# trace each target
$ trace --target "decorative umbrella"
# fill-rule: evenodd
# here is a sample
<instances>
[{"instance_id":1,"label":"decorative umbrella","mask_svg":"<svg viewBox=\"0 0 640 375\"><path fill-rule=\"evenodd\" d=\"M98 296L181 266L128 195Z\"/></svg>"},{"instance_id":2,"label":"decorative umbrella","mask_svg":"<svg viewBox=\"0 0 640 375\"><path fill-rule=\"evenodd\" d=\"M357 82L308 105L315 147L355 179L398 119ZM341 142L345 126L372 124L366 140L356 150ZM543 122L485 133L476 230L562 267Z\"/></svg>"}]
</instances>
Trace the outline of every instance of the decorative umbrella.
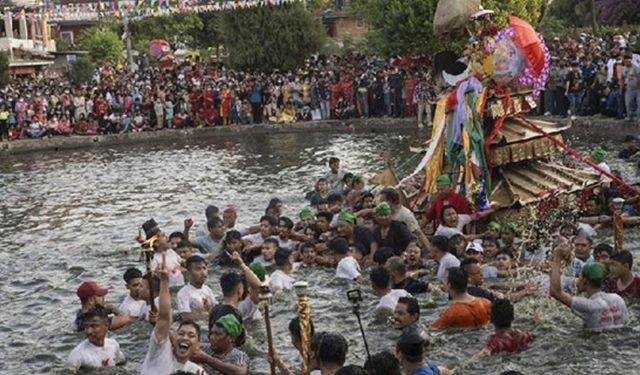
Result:
<instances>
[{"instance_id":1,"label":"decorative umbrella","mask_svg":"<svg viewBox=\"0 0 640 375\"><path fill-rule=\"evenodd\" d=\"M477 13L481 7L481 0L439 0L436 10L433 23L434 27L434 31L436 35L444 34L463 28L469 21L469 19Z\"/></svg>"},{"instance_id":2,"label":"decorative umbrella","mask_svg":"<svg viewBox=\"0 0 640 375\"><path fill-rule=\"evenodd\" d=\"M545 68L545 50L541 40L534 28L527 22L515 16L509 16L509 22L513 32L513 38L516 44L523 52L527 64L536 76L540 76Z\"/></svg>"},{"instance_id":3,"label":"decorative umbrella","mask_svg":"<svg viewBox=\"0 0 640 375\"><path fill-rule=\"evenodd\" d=\"M156 39L155 40L151 40L149 43L149 54L155 57L155 58L159 58L166 54L170 51L170 44L166 40Z\"/></svg>"}]
</instances>

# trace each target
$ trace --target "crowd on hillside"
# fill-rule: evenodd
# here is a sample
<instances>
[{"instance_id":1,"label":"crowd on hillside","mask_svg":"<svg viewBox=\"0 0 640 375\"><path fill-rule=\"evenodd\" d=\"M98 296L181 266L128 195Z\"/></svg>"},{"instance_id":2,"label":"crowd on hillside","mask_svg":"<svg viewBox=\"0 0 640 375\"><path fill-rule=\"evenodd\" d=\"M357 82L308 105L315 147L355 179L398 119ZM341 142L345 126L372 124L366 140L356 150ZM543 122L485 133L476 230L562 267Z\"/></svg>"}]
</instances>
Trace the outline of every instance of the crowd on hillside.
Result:
<instances>
[{"instance_id":1,"label":"crowd on hillside","mask_svg":"<svg viewBox=\"0 0 640 375\"><path fill-rule=\"evenodd\" d=\"M345 57L331 56L316 56L308 60L305 66L294 71L265 73L259 72L247 73L230 70L222 66L187 62L170 71L151 67L143 68L134 73L104 65L95 73L94 84L78 87L65 80L28 79L17 80L7 87L2 96L4 107L0 108L0 126L3 139L38 138L47 136L79 134L90 135L175 128L305 121L377 116L418 116L419 121L428 121L430 108L436 96L435 88L428 74L429 60L422 58L404 58L384 60L357 54L351 54Z\"/></svg>"},{"instance_id":2,"label":"crowd on hillside","mask_svg":"<svg viewBox=\"0 0 640 375\"><path fill-rule=\"evenodd\" d=\"M308 59L305 66L289 72L238 72L221 66L187 62L172 70L144 67L133 73L107 65L97 71L91 85L77 86L65 79L46 79L42 77L16 79L0 93L0 135L2 140L78 134L91 135L177 128L269 123L390 116L397 117L417 116L418 124L430 125L431 111L440 89L430 75L431 65L430 59L409 57L384 59L357 54L351 54L343 57L318 55ZM590 115L599 114L632 120L640 117L640 55L635 55L637 37L629 33L599 37L583 34L578 37L555 38L548 42L552 62L549 80L540 105L546 115Z\"/></svg>"}]
</instances>

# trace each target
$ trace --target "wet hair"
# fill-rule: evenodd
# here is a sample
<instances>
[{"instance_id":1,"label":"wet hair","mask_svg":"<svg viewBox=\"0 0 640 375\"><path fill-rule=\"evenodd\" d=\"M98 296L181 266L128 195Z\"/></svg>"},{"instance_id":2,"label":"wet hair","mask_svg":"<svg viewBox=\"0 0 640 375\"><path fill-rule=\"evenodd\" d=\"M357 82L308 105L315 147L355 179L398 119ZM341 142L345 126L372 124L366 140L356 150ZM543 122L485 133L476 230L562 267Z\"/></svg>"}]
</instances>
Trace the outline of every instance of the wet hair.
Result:
<instances>
[{"instance_id":1,"label":"wet hair","mask_svg":"<svg viewBox=\"0 0 640 375\"><path fill-rule=\"evenodd\" d=\"M336 375L369 375L369 372L362 367L361 366L353 365L349 365L339 369L335 374Z\"/></svg>"},{"instance_id":2,"label":"wet hair","mask_svg":"<svg viewBox=\"0 0 640 375\"><path fill-rule=\"evenodd\" d=\"M373 194L369 191L368 191L364 193L363 193L361 197L362 201L363 200L366 198L375 198Z\"/></svg>"},{"instance_id":3,"label":"wet hair","mask_svg":"<svg viewBox=\"0 0 640 375\"><path fill-rule=\"evenodd\" d=\"M498 246L498 241L496 239L489 237L485 237L487 238L483 238L483 245L484 247L484 242L489 242L497 246Z\"/></svg>"},{"instance_id":4,"label":"wet hair","mask_svg":"<svg viewBox=\"0 0 640 375\"><path fill-rule=\"evenodd\" d=\"M345 173L342 179L342 182L346 182L348 179L352 179L353 181L354 175L354 174L349 172L347 173Z\"/></svg>"},{"instance_id":5,"label":"wet hair","mask_svg":"<svg viewBox=\"0 0 640 375\"><path fill-rule=\"evenodd\" d=\"M261 222L266 221L273 227L277 226L277 219L271 216L265 215L260 218L260 223L263 223Z\"/></svg>"},{"instance_id":6,"label":"wet hair","mask_svg":"<svg viewBox=\"0 0 640 375\"><path fill-rule=\"evenodd\" d=\"M327 197L327 201L329 205L331 205L336 203L340 203L344 200L343 199L342 195L336 193L332 193Z\"/></svg>"},{"instance_id":7,"label":"wet hair","mask_svg":"<svg viewBox=\"0 0 640 375\"><path fill-rule=\"evenodd\" d=\"M500 375L525 375L522 372L511 370L507 371L505 371L499 374Z\"/></svg>"},{"instance_id":8,"label":"wet hair","mask_svg":"<svg viewBox=\"0 0 640 375\"><path fill-rule=\"evenodd\" d=\"M341 237L337 237L330 241L328 245L328 248L335 253L343 255L347 254L349 250L349 245L346 239L345 239Z\"/></svg>"},{"instance_id":9,"label":"wet hair","mask_svg":"<svg viewBox=\"0 0 640 375\"><path fill-rule=\"evenodd\" d=\"M169 239L170 240L174 238L179 238L180 240L184 240L184 235L183 233L179 231L175 231L170 234Z\"/></svg>"},{"instance_id":10,"label":"wet hair","mask_svg":"<svg viewBox=\"0 0 640 375\"><path fill-rule=\"evenodd\" d=\"M263 245L266 244L272 244L276 246L277 247L279 247L279 243L277 239L273 238L268 238L263 241Z\"/></svg>"},{"instance_id":11,"label":"wet hair","mask_svg":"<svg viewBox=\"0 0 640 375\"><path fill-rule=\"evenodd\" d=\"M142 272L138 269L134 267L131 267L126 270L123 276L124 281L128 284L131 280L138 278L142 278L143 277Z\"/></svg>"},{"instance_id":12,"label":"wet hair","mask_svg":"<svg viewBox=\"0 0 640 375\"><path fill-rule=\"evenodd\" d=\"M283 203L280 199L276 197L277 198L272 198L269 202L267 208L266 207L265 212L267 215L269 211L276 208L278 204L282 204Z\"/></svg>"},{"instance_id":13,"label":"wet hair","mask_svg":"<svg viewBox=\"0 0 640 375\"><path fill-rule=\"evenodd\" d=\"M449 245L453 250L459 244L466 241L463 235L459 234L455 234L449 238Z\"/></svg>"},{"instance_id":14,"label":"wet hair","mask_svg":"<svg viewBox=\"0 0 640 375\"><path fill-rule=\"evenodd\" d=\"M275 254L274 258L276 266L280 267L284 266L287 262L291 254L291 251L287 249L279 247Z\"/></svg>"},{"instance_id":15,"label":"wet hair","mask_svg":"<svg viewBox=\"0 0 640 375\"><path fill-rule=\"evenodd\" d=\"M221 225L223 225L223 221L217 216L215 216L207 220L207 229L210 230L215 227Z\"/></svg>"},{"instance_id":16,"label":"wet hair","mask_svg":"<svg viewBox=\"0 0 640 375\"><path fill-rule=\"evenodd\" d=\"M371 270L370 275L370 280L372 284L375 288L382 289L388 288L390 283L390 276L388 271L384 267L380 266Z\"/></svg>"},{"instance_id":17,"label":"wet hair","mask_svg":"<svg viewBox=\"0 0 640 375\"><path fill-rule=\"evenodd\" d=\"M318 240L322 234L322 230L318 224L314 223L307 226L306 229L310 229L313 233L313 236L314 240Z\"/></svg>"},{"instance_id":18,"label":"wet hair","mask_svg":"<svg viewBox=\"0 0 640 375\"><path fill-rule=\"evenodd\" d=\"M418 363L422 361L424 356L424 339L419 335L415 333L402 334L396 345L396 350L401 353L406 360L411 363Z\"/></svg>"},{"instance_id":19,"label":"wet hair","mask_svg":"<svg viewBox=\"0 0 640 375\"><path fill-rule=\"evenodd\" d=\"M606 252L611 258L613 255L614 251L613 247L607 244L603 243L601 243L594 247L593 252L595 254L601 253L602 252Z\"/></svg>"},{"instance_id":20,"label":"wet hair","mask_svg":"<svg viewBox=\"0 0 640 375\"><path fill-rule=\"evenodd\" d=\"M201 330L200 326L195 321L189 320L184 320L179 324L178 329L179 330L184 326L191 326L195 328L198 340L200 340Z\"/></svg>"},{"instance_id":21,"label":"wet hair","mask_svg":"<svg viewBox=\"0 0 640 375\"><path fill-rule=\"evenodd\" d=\"M306 241L306 242L301 243L298 248L300 252L301 253L305 253L303 252L307 249L313 248L315 251L315 245L314 243L310 241Z\"/></svg>"},{"instance_id":22,"label":"wet hair","mask_svg":"<svg viewBox=\"0 0 640 375\"><path fill-rule=\"evenodd\" d=\"M476 258L470 257L466 257L468 258L463 259L460 264L460 268L466 272L467 272L467 267L470 265L475 264L479 264L479 262Z\"/></svg>"},{"instance_id":23,"label":"wet hair","mask_svg":"<svg viewBox=\"0 0 640 375\"><path fill-rule=\"evenodd\" d=\"M99 319L108 321L109 317L108 318L109 313L105 307L102 305L98 304L86 312L82 314L83 320L85 322L93 318L99 318Z\"/></svg>"},{"instance_id":24,"label":"wet hair","mask_svg":"<svg viewBox=\"0 0 640 375\"><path fill-rule=\"evenodd\" d=\"M316 356L321 363L326 364L336 364L342 366L345 362L348 351L348 344L345 338L341 334L325 333L320 337L315 350ZM312 348L313 346L313 339L312 341Z\"/></svg>"},{"instance_id":25,"label":"wet hair","mask_svg":"<svg viewBox=\"0 0 640 375\"><path fill-rule=\"evenodd\" d=\"M292 319L289 323L288 328L291 335L293 337L300 341L301 339L301 330L299 317L296 316L296 317ZM313 337L315 332L315 330L314 325L312 320L309 320L310 329L311 337Z\"/></svg>"},{"instance_id":26,"label":"wet hair","mask_svg":"<svg viewBox=\"0 0 640 375\"><path fill-rule=\"evenodd\" d=\"M329 164L329 165L334 163L336 162L340 162L340 159L336 157L330 157L328 162Z\"/></svg>"},{"instance_id":27,"label":"wet hair","mask_svg":"<svg viewBox=\"0 0 640 375\"><path fill-rule=\"evenodd\" d=\"M402 303L406 305L407 305L407 312L411 315L416 315L420 316L420 308L417 299L413 297L405 296L406 297L401 297L399 298L397 303Z\"/></svg>"},{"instance_id":28,"label":"wet hair","mask_svg":"<svg viewBox=\"0 0 640 375\"><path fill-rule=\"evenodd\" d=\"M468 282L468 275L464 270L459 267L452 267L448 269L447 281L451 289L459 293L463 293L467 290Z\"/></svg>"},{"instance_id":29,"label":"wet hair","mask_svg":"<svg viewBox=\"0 0 640 375\"><path fill-rule=\"evenodd\" d=\"M224 241L225 245L229 243L230 241L235 240L241 240L242 236L242 235L239 231L235 230L231 230L225 233Z\"/></svg>"},{"instance_id":30,"label":"wet hair","mask_svg":"<svg viewBox=\"0 0 640 375\"><path fill-rule=\"evenodd\" d=\"M177 249L186 248L192 248L192 245L187 241L181 240L177 245Z\"/></svg>"},{"instance_id":31,"label":"wet hair","mask_svg":"<svg viewBox=\"0 0 640 375\"><path fill-rule=\"evenodd\" d=\"M616 254L612 256L611 255L611 260L614 261L618 262L629 267L629 269L632 269L633 263L633 258L632 254L628 251L627 250L623 250Z\"/></svg>"},{"instance_id":32,"label":"wet hair","mask_svg":"<svg viewBox=\"0 0 640 375\"><path fill-rule=\"evenodd\" d=\"M449 205L445 205L441 208L440 215L440 223L444 225L444 221L445 211L448 209L452 209L457 212L453 206Z\"/></svg>"},{"instance_id":33,"label":"wet hair","mask_svg":"<svg viewBox=\"0 0 640 375\"><path fill-rule=\"evenodd\" d=\"M389 247L380 247L375 253L373 257L374 262L382 266L385 265L385 264L387 260L395 255L393 248Z\"/></svg>"},{"instance_id":34,"label":"wet hair","mask_svg":"<svg viewBox=\"0 0 640 375\"><path fill-rule=\"evenodd\" d=\"M503 248L496 252L495 257L496 258L500 255L506 255L512 259L513 261L514 257L514 256L512 252L509 248Z\"/></svg>"},{"instance_id":35,"label":"wet hair","mask_svg":"<svg viewBox=\"0 0 640 375\"><path fill-rule=\"evenodd\" d=\"M380 193L381 197L383 195L385 196L387 201L391 204L399 204L400 200L400 198L398 192L393 188L384 188Z\"/></svg>"},{"instance_id":36,"label":"wet hair","mask_svg":"<svg viewBox=\"0 0 640 375\"><path fill-rule=\"evenodd\" d=\"M559 230L561 234L562 233L566 230L570 231L569 232L568 235L571 236L575 236L577 233L577 229L575 225L568 223L564 223L566 224L561 225Z\"/></svg>"},{"instance_id":37,"label":"wet hair","mask_svg":"<svg viewBox=\"0 0 640 375\"><path fill-rule=\"evenodd\" d=\"M431 242L431 246L434 247L440 251L444 253L450 252L449 251L449 240L447 237L439 235L435 235L437 236L433 236Z\"/></svg>"},{"instance_id":38,"label":"wet hair","mask_svg":"<svg viewBox=\"0 0 640 375\"><path fill-rule=\"evenodd\" d=\"M190 270L193 265L200 264L207 264L207 261L202 257L198 255L193 255L187 259L185 263L185 269Z\"/></svg>"},{"instance_id":39,"label":"wet hair","mask_svg":"<svg viewBox=\"0 0 640 375\"><path fill-rule=\"evenodd\" d=\"M278 219L278 226L280 222L284 222L284 226L289 229L291 230L294 226L294 224L290 218L286 217L283 216Z\"/></svg>"},{"instance_id":40,"label":"wet hair","mask_svg":"<svg viewBox=\"0 0 640 375\"><path fill-rule=\"evenodd\" d=\"M327 204L328 206L328 202L327 199L323 199L325 198L318 200L316 206L316 207L322 205ZM316 216L317 218L317 215Z\"/></svg>"},{"instance_id":41,"label":"wet hair","mask_svg":"<svg viewBox=\"0 0 640 375\"><path fill-rule=\"evenodd\" d=\"M369 373L369 375L402 375L398 359L396 358L394 354L388 351L384 351L373 355L366 361L364 367Z\"/></svg>"},{"instance_id":42,"label":"wet hair","mask_svg":"<svg viewBox=\"0 0 640 375\"><path fill-rule=\"evenodd\" d=\"M317 181L317 183L323 182L327 183L328 182L327 178L323 177L321 179L320 177Z\"/></svg>"},{"instance_id":43,"label":"wet hair","mask_svg":"<svg viewBox=\"0 0 640 375\"><path fill-rule=\"evenodd\" d=\"M406 274L407 270L406 269L406 265L404 261L401 257L397 256L393 256L387 260L386 265L389 270L390 274L391 272L403 275Z\"/></svg>"},{"instance_id":44,"label":"wet hair","mask_svg":"<svg viewBox=\"0 0 640 375\"><path fill-rule=\"evenodd\" d=\"M369 253L361 243L356 243L352 245L350 245L354 250L355 251L359 253L363 256L367 256Z\"/></svg>"},{"instance_id":45,"label":"wet hair","mask_svg":"<svg viewBox=\"0 0 640 375\"><path fill-rule=\"evenodd\" d=\"M327 222L331 223L331 222L333 218L333 214L329 212L320 212L316 214L316 219L325 218Z\"/></svg>"},{"instance_id":46,"label":"wet hair","mask_svg":"<svg viewBox=\"0 0 640 375\"><path fill-rule=\"evenodd\" d=\"M223 297L228 297L232 295L243 282L242 277L235 272L228 272L223 274L220 278L220 284L222 291Z\"/></svg>"},{"instance_id":47,"label":"wet hair","mask_svg":"<svg viewBox=\"0 0 640 375\"><path fill-rule=\"evenodd\" d=\"M574 243L575 240L580 238L585 239L588 241L589 245L592 245L593 243L593 239L589 236L583 233L579 233L581 234L578 234L572 238L571 242Z\"/></svg>"},{"instance_id":48,"label":"wet hair","mask_svg":"<svg viewBox=\"0 0 640 375\"><path fill-rule=\"evenodd\" d=\"M490 318L492 323L496 329L506 329L510 328L512 323L514 319L514 307L508 299L497 299L493 301L491 308L491 313Z\"/></svg>"},{"instance_id":49,"label":"wet hair","mask_svg":"<svg viewBox=\"0 0 640 375\"><path fill-rule=\"evenodd\" d=\"M205 217L207 218L207 222L210 219L219 215L219 208L215 206L211 205L210 205L206 207L205 212Z\"/></svg>"}]
</instances>

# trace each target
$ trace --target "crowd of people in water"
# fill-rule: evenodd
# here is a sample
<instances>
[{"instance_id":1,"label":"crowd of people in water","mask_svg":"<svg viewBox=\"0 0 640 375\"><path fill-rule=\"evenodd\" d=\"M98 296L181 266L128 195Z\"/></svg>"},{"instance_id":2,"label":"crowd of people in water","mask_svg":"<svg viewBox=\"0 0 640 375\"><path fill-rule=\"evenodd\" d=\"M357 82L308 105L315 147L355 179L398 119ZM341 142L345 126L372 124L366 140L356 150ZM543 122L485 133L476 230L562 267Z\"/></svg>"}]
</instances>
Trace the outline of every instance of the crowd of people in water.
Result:
<instances>
[{"instance_id":1,"label":"crowd of people in water","mask_svg":"<svg viewBox=\"0 0 640 375\"><path fill-rule=\"evenodd\" d=\"M477 357L524 351L536 339L528 330L513 326L516 305L524 299L549 295L573 311L584 328L610 329L627 325L630 316L626 300L640 298L640 277L633 272L633 253L594 241L595 231L612 222L612 200L622 196L626 201L623 217L627 225L638 224L639 194L622 190L612 181L609 186L584 196L580 212L559 209L547 215L551 232L541 246L530 241L523 228L512 222L490 221L482 233L465 195L456 192L451 176L444 174L437 178L437 191L423 212L415 212L402 205L402 192L392 187L373 189L361 178L345 171L336 157L329 159L327 175L318 179L314 189L306 195L310 205L293 217L284 215L282 201L273 197L261 218L252 225L244 225L235 208L208 206L205 211L206 224L196 226L193 219L186 219L180 231L166 232L152 218L143 223L138 242L152 248L151 277L134 267L122 271L128 294L118 306L105 303L108 290L92 281L83 282L77 289L80 305L75 321L77 330L87 336L68 356L69 368L116 366L125 360L125 350L107 332L125 328L137 321L149 322L150 339L140 374L249 374L249 357L242 348L252 333L247 323L261 318L260 294L266 286L272 294L288 293L310 268L332 268L336 279L357 285L368 284L379 299L374 312L391 319L400 339L361 365L345 365L349 346L341 332L314 332L312 322L309 365L314 374L424 375L452 373L428 357L428 331L451 328L474 329L491 324L495 329L477 349ZM449 302L433 322L421 321L421 298L437 290L449 295ZM285 362L276 351L268 357L282 375L299 373L298 365ZM301 351L302 342L300 321L296 316L288 326L293 347ZM214 269L222 294L217 296L211 289L208 277ZM548 273L542 282L519 276Z\"/></svg>"},{"instance_id":2,"label":"crowd of people in water","mask_svg":"<svg viewBox=\"0 0 640 375\"><path fill-rule=\"evenodd\" d=\"M170 71L145 65L130 73L126 68L107 65L99 67L90 85L75 85L66 78L46 78L42 76L14 80L0 94L0 136L3 141L54 136L87 135L148 131L169 128L207 127L216 126L377 117L417 117L418 125L430 125L434 105L443 83L431 77L432 61L426 57L406 57L386 59L355 53L340 57L318 55L308 59L305 66L289 72L238 72L220 65L186 61ZM640 115L640 55L635 54L637 37L630 33L599 37L583 34L578 37L554 38L547 43L552 57L550 79L540 101L539 113L550 115L585 115L602 114L636 121Z\"/></svg>"}]
</instances>

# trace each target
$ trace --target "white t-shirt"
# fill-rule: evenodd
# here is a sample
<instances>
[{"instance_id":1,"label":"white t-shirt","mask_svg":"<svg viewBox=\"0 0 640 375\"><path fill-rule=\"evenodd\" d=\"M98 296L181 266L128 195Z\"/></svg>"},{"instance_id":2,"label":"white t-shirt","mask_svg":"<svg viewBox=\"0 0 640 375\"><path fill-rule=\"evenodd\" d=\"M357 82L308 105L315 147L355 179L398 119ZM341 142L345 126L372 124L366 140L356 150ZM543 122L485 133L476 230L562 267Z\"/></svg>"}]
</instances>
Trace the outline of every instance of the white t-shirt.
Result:
<instances>
[{"instance_id":1,"label":"white t-shirt","mask_svg":"<svg viewBox=\"0 0 640 375\"><path fill-rule=\"evenodd\" d=\"M439 261L439 267L437 273L437 278L439 281L444 283L446 280L446 275L449 268L454 267L460 267L460 261L452 254L447 252Z\"/></svg>"},{"instance_id":2,"label":"white t-shirt","mask_svg":"<svg viewBox=\"0 0 640 375\"><path fill-rule=\"evenodd\" d=\"M177 308L179 313L190 312L204 311L204 299L208 300L208 305L211 307L215 306L217 302L211 289L207 285L203 285L199 289L190 284L188 284L181 288L177 295Z\"/></svg>"},{"instance_id":3,"label":"white t-shirt","mask_svg":"<svg viewBox=\"0 0 640 375\"><path fill-rule=\"evenodd\" d=\"M388 309L392 311L396 309L395 308L399 298L404 297L411 297L412 295L404 289L392 289L389 293L382 297L376 307L376 310L381 309Z\"/></svg>"},{"instance_id":4,"label":"white t-shirt","mask_svg":"<svg viewBox=\"0 0 640 375\"><path fill-rule=\"evenodd\" d=\"M247 297L239 303L237 308L244 322L255 320L261 320L262 316L260 311L255 303L248 297Z\"/></svg>"},{"instance_id":5,"label":"white t-shirt","mask_svg":"<svg viewBox=\"0 0 640 375\"><path fill-rule=\"evenodd\" d=\"M337 266L336 271L335 278L342 278L346 279L353 280L361 276L361 271L360 266L353 256L348 256L341 259Z\"/></svg>"},{"instance_id":6,"label":"white t-shirt","mask_svg":"<svg viewBox=\"0 0 640 375\"><path fill-rule=\"evenodd\" d=\"M100 347L96 346L87 339L84 340L73 349L68 358L68 363L70 367L76 368L87 367L92 368L109 367L113 367L125 361L125 357L121 350L117 341L109 338L105 338L104 346Z\"/></svg>"},{"instance_id":7,"label":"white t-shirt","mask_svg":"<svg viewBox=\"0 0 640 375\"><path fill-rule=\"evenodd\" d=\"M146 301L142 300L137 300L133 299L130 295L127 295L118 308L122 312L127 313L131 317L138 317L142 316L142 310L145 305L146 307Z\"/></svg>"},{"instance_id":8,"label":"white t-shirt","mask_svg":"<svg viewBox=\"0 0 640 375\"><path fill-rule=\"evenodd\" d=\"M151 334L149 342L149 348L144 361L142 365L140 375L169 375L178 371L182 371L194 374L206 373L201 367L190 361L183 364L177 361L173 353L173 348L168 336L162 342L158 342L155 333L155 328Z\"/></svg>"},{"instance_id":9,"label":"white t-shirt","mask_svg":"<svg viewBox=\"0 0 640 375\"><path fill-rule=\"evenodd\" d=\"M141 316L144 316L145 321L149 321L150 305L145 303L141 310ZM154 300L154 304L157 312L159 309L159 297L155 297ZM172 314L173 316L173 312L172 310Z\"/></svg>"},{"instance_id":10,"label":"white t-shirt","mask_svg":"<svg viewBox=\"0 0 640 375\"><path fill-rule=\"evenodd\" d=\"M270 275L269 286L271 291L273 292L285 290L289 290L293 289L293 285L295 281L292 277L286 274L281 270L276 270Z\"/></svg>"},{"instance_id":11,"label":"white t-shirt","mask_svg":"<svg viewBox=\"0 0 640 375\"><path fill-rule=\"evenodd\" d=\"M258 257L254 258L253 262L262 264L263 266L267 267L271 267L275 266L275 261L274 259L268 260L265 259L263 255L259 255Z\"/></svg>"},{"instance_id":12,"label":"white t-shirt","mask_svg":"<svg viewBox=\"0 0 640 375\"><path fill-rule=\"evenodd\" d=\"M614 328L623 326L628 322L629 318L627 307L624 301L618 294L599 292L593 295L589 298L583 297L572 297L572 312L578 316L583 320L585 328Z\"/></svg>"},{"instance_id":13,"label":"white t-shirt","mask_svg":"<svg viewBox=\"0 0 640 375\"><path fill-rule=\"evenodd\" d=\"M440 235L449 238L457 234L463 234L463 230L464 226L471 222L471 216L464 214L459 214L457 223L456 228L446 227L441 223L437 228L434 235Z\"/></svg>"},{"instance_id":14,"label":"white t-shirt","mask_svg":"<svg viewBox=\"0 0 640 375\"><path fill-rule=\"evenodd\" d=\"M169 283L170 287L180 286L184 286L184 277L181 270L180 257L173 249L167 249L166 254L166 266L169 272ZM162 253L155 253L152 261L151 267L154 273L162 262Z\"/></svg>"},{"instance_id":15,"label":"white t-shirt","mask_svg":"<svg viewBox=\"0 0 640 375\"><path fill-rule=\"evenodd\" d=\"M297 242L290 239L284 240L278 236L277 238L278 242L280 248L286 249L290 251L292 251L294 250L297 243Z\"/></svg>"},{"instance_id":16,"label":"white t-shirt","mask_svg":"<svg viewBox=\"0 0 640 375\"><path fill-rule=\"evenodd\" d=\"M408 228L411 233L413 233L420 229L419 223L412 212L407 207L401 206L397 213L390 218L396 221L403 222Z\"/></svg>"}]
</instances>

